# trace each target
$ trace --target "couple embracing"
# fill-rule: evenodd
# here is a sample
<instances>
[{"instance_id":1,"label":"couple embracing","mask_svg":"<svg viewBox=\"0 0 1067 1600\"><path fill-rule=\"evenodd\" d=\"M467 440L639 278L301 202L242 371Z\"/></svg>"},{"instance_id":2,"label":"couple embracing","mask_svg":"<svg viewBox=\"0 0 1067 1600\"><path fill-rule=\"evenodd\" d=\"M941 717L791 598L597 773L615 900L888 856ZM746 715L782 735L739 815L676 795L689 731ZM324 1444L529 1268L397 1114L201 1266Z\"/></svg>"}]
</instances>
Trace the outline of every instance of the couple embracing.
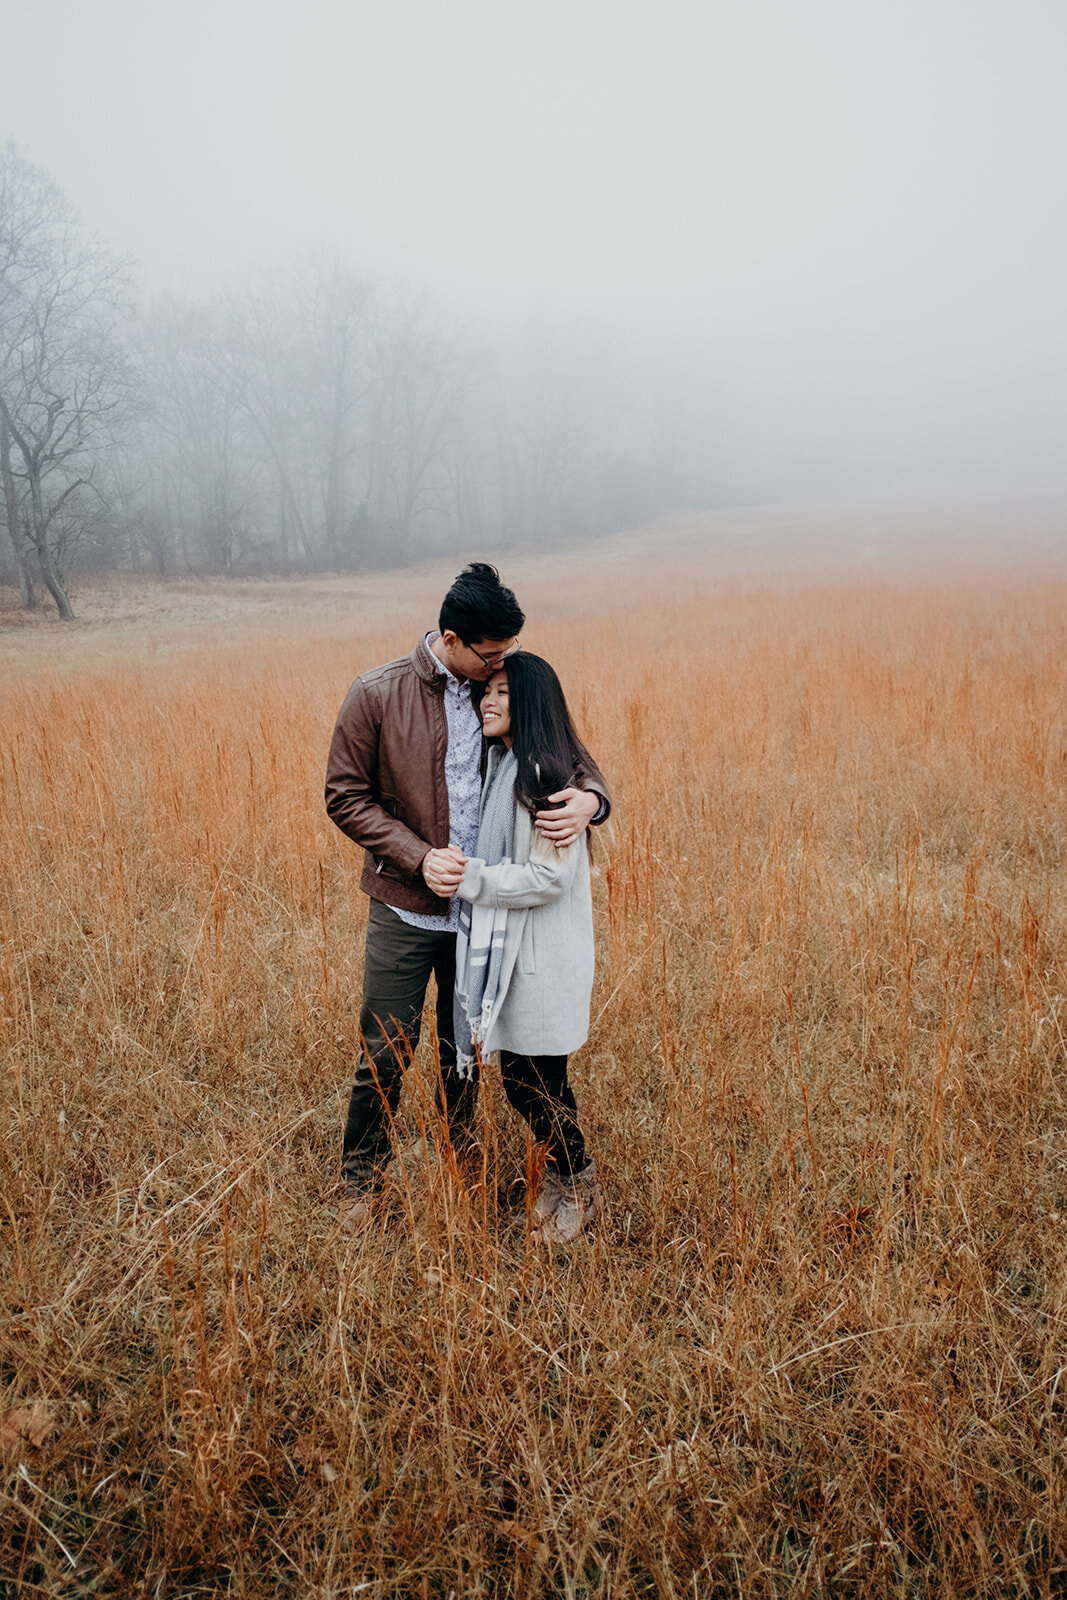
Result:
<instances>
[{"instance_id":1,"label":"couple embracing","mask_svg":"<svg viewBox=\"0 0 1067 1600\"><path fill-rule=\"evenodd\" d=\"M536 1238L567 1243L591 1220L600 1205L595 1163L588 1157L567 1072L568 1057L587 1038L593 967L593 937L587 828L606 820L610 803L602 777L574 729L559 680L548 663L519 649L524 614L492 565L474 562L458 576L442 603L437 631L426 634L410 655L359 676L342 704L332 739L326 781L326 809L337 826L365 850L361 887L370 895L360 1022L361 1045L343 1141L342 1170L347 1192L342 1224L356 1232L370 1225L390 1153L390 1132L406 1067L417 1044L429 977L436 978L436 1025L441 1073L437 1098L443 1129L461 1160L477 1152L474 1122L480 1060L498 1051L505 1094L547 1152L531 1215Z\"/></svg>"}]
</instances>

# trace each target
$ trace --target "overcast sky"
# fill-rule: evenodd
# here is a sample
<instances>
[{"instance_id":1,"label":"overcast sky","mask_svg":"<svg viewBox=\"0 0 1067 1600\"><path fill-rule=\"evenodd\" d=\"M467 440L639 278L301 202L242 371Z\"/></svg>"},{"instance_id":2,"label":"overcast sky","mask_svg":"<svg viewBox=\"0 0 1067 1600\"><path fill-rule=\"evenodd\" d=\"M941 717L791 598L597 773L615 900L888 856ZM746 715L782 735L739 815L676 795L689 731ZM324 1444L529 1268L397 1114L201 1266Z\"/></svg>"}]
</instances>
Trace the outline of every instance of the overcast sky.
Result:
<instances>
[{"instance_id":1,"label":"overcast sky","mask_svg":"<svg viewBox=\"0 0 1067 1600\"><path fill-rule=\"evenodd\" d=\"M463 314L513 322L530 316L607 321L643 342L689 346L722 372L739 417L758 415L765 438L789 429L792 459L877 455L887 476L921 466L936 434L934 471L1002 463L1008 472L1054 474L1067 435L1066 0L694 0L300 0L64 0L16 8L8 0L0 25L0 129L57 178L91 225L138 259L145 285L201 292L308 253L338 252L362 269L426 286Z\"/></svg>"}]
</instances>

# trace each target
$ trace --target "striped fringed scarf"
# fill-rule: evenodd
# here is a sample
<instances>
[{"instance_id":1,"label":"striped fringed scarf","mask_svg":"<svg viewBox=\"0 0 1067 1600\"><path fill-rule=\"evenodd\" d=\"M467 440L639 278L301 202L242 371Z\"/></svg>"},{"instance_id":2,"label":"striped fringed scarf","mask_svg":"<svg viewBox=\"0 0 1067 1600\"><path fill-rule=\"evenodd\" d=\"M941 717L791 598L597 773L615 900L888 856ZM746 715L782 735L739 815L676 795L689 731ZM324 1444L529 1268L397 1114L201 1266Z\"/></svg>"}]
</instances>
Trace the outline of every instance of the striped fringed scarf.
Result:
<instances>
[{"instance_id":1,"label":"striped fringed scarf","mask_svg":"<svg viewBox=\"0 0 1067 1600\"><path fill-rule=\"evenodd\" d=\"M456 981L454 1003L455 1040L457 1051L457 1074L465 1079L474 1076L475 1044L484 1041L488 1023L498 998L507 918L506 908L492 909L460 900L460 915L456 949ZM510 749L504 755L483 798L475 856L489 866L509 862L514 828L516 757Z\"/></svg>"}]
</instances>

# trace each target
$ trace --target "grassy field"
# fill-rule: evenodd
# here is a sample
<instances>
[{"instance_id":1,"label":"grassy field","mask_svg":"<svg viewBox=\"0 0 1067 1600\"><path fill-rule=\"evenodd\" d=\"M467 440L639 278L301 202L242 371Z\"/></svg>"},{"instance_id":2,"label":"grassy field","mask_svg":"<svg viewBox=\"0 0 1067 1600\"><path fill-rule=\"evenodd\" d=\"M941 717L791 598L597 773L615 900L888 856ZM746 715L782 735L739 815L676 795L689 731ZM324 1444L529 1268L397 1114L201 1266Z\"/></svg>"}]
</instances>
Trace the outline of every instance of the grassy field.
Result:
<instances>
[{"instance_id":1,"label":"grassy field","mask_svg":"<svg viewBox=\"0 0 1067 1600\"><path fill-rule=\"evenodd\" d=\"M557 664L583 733L614 788L614 822L595 839L598 974L592 1034L572 1073L608 1205L599 1228L564 1255L526 1245L523 1130L488 1083L485 1183L465 1193L445 1166L396 1165L379 1229L355 1243L337 1228L339 1131L351 1075L365 913L355 850L324 818L320 787L332 719L353 674L410 648L455 569L287 585L141 587L124 617L121 592L75 627L25 626L0 637L0 1048L4 1067L0 1164L0 1594L332 1597L1043 1596L1067 1593L1067 1001L1067 581L1062 570L929 572L739 569L637 543L587 558L506 565L531 619L526 642ZM413 1147L430 1119L432 1061L421 1049L396 1137Z\"/></svg>"}]
</instances>

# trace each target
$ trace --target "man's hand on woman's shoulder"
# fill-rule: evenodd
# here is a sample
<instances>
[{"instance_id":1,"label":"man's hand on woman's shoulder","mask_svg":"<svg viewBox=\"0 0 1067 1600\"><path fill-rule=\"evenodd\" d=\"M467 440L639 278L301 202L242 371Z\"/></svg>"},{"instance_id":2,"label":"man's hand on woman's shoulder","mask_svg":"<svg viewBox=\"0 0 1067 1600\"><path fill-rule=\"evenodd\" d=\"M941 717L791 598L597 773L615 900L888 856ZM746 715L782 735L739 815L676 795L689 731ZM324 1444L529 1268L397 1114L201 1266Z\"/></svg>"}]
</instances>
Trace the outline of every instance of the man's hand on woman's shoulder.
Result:
<instances>
[{"instance_id":1,"label":"man's hand on woman's shoulder","mask_svg":"<svg viewBox=\"0 0 1067 1600\"><path fill-rule=\"evenodd\" d=\"M548 797L550 803L559 809L540 811L536 814L536 829L559 848L564 848L582 836L600 807L600 796L595 792L569 787Z\"/></svg>"}]
</instances>

